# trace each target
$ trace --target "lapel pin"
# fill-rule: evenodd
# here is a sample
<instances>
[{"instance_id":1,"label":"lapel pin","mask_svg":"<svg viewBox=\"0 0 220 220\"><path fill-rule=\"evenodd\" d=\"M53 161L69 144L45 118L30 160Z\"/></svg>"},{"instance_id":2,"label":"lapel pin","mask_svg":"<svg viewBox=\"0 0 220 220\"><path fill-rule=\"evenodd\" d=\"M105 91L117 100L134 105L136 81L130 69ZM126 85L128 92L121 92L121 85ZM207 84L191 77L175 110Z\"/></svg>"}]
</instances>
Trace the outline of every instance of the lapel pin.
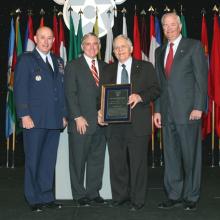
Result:
<instances>
[{"instance_id":1,"label":"lapel pin","mask_svg":"<svg viewBox=\"0 0 220 220\"><path fill-rule=\"evenodd\" d=\"M35 78L36 81L41 81L41 76L39 75L38 74Z\"/></svg>"}]
</instances>

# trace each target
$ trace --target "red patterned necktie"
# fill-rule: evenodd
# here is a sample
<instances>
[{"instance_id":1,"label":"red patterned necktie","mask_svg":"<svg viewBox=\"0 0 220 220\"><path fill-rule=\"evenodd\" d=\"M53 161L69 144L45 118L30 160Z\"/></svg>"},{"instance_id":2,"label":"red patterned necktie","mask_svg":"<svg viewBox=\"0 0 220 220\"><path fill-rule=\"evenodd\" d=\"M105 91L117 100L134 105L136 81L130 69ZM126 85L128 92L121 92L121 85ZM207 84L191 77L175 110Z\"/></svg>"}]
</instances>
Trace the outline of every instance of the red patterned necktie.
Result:
<instances>
[{"instance_id":1,"label":"red patterned necktie","mask_svg":"<svg viewBox=\"0 0 220 220\"><path fill-rule=\"evenodd\" d=\"M98 72L95 66L95 60L92 60L91 71L95 81L96 85L99 86L99 79Z\"/></svg>"},{"instance_id":2,"label":"red patterned necktie","mask_svg":"<svg viewBox=\"0 0 220 220\"><path fill-rule=\"evenodd\" d=\"M171 43L170 42L170 47L168 55L166 61L165 68L165 72L168 79L170 74L172 64L173 62L173 45L175 44Z\"/></svg>"}]
</instances>

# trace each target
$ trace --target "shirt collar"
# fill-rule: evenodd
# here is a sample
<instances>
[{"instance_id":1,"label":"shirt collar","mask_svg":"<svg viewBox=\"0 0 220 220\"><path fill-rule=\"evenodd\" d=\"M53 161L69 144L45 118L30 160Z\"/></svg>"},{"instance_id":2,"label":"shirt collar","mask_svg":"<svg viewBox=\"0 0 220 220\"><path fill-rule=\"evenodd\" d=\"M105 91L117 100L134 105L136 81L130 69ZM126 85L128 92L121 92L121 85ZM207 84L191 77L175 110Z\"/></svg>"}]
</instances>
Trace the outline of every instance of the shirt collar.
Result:
<instances>
[{"instance_id":1,"label":"shirt collar","mask_svg":"<svg viewBox=\"0 0 220 220\"><path fill-rule=\"evenodd\" d=\"M178 46L179 43L182 38L182 37L181 33L172 43L175 45L173 46ZM169 41L168 46L170 46L171 41L170 43Z\"/></svg>"},{"instance_id":2,"label":"shirt collar","mask_svg":"<svg viewBox=\"0 0 220 220\"><path fill-rule=\"evenodd\" d=\"M42 59L46 62L46 58L47 56L50 57L50 52L46 53L48 54L42 53L36 46L36 49L40 55Z\"/></svg>"},{"instance_id":3,"label":"shirt collar","mask_svg":"<svg viewBox=\"0 0 220 220\"><path fill-rule=\"evenodd\" d=\"M97 58L95 57L96 58L92 58L88 56L85 54L83 54L85 59L86 59L87 63L90 64L91 64L92 60L96 60L94 61L97 62Z\"/></svg>"},{"instance_id":4,"label":"shirt collar","mask_svg":"<svg viewBox=\"0 0 220 220\"><path fill-rule=\"evenodd\" d=\"M123 63L119 62L119 65L122 66L122 64L125 64L125 66L131 65L132 61L132 57L131 56Z\"/></svg>"}]
</instances>

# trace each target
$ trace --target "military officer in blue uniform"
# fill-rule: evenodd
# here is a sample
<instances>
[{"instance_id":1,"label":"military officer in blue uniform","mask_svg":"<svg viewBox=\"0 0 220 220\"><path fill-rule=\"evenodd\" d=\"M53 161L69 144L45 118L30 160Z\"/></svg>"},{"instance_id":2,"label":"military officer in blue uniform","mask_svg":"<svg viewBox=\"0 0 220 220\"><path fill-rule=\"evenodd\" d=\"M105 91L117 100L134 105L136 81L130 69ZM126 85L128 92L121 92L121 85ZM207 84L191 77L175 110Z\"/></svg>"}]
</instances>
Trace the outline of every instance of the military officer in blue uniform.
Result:
<instances>
[{"instance_id":1,"label":"military officer in blue uniform","mask_svg":"<svg viewBox=\"0 0 220 220\"><path fill-rule=\"evenodd\" d=\"M54 175L60 132L66 125L65 115L66 116L64 92L63 84L64 70L63 60L50 53L54 39L53 31L48 27L45 26L38 29L34 38L37 47L31 52L23 53L18 59L15 69L14 91L17 115L21 120L21 124L23 128L23 138L25 157L25 174L24 189L25 197L33 212L34 211L42 211L44 207L51 208L61 208L61 204L56 204L53 189Z\"/></svg>"}]
</instances>

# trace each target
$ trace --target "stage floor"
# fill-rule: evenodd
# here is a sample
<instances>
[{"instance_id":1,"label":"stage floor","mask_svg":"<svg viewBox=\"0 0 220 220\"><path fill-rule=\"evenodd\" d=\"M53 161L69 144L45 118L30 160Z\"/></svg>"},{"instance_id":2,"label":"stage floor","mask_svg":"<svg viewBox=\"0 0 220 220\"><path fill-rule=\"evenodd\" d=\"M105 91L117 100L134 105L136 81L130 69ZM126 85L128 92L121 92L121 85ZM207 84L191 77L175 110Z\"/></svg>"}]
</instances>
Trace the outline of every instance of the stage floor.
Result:
<instances>
[{"instance_id":1,"label":"stage floor","mask_svg":"<svg viewBox=\"0 0 220 220\"><path fill-rule=\"evenodd\" d=\"M63 205L63 208L59 210L46 210L40 213L32 213L25 202L23 194L23 167L13 168L15 169L0 168L0 174L1 178L0 183L0 219L4 220L70 220L145 220L220 220L220 168L218 167L210 168L212 167L204 167L203 169L201 198L197 210L190 212L184 211L182 207L175 208L171 210L161 210L157 208L157 204L162 200L165 199L165 195L163 191L163 168L149 168L148 194L146 204L142 210L135 212L128 211L128 205L118 208L111 208L106 205L85 207L78 207L70 200L62 201Z\"/></svg>"}]
</instances>

